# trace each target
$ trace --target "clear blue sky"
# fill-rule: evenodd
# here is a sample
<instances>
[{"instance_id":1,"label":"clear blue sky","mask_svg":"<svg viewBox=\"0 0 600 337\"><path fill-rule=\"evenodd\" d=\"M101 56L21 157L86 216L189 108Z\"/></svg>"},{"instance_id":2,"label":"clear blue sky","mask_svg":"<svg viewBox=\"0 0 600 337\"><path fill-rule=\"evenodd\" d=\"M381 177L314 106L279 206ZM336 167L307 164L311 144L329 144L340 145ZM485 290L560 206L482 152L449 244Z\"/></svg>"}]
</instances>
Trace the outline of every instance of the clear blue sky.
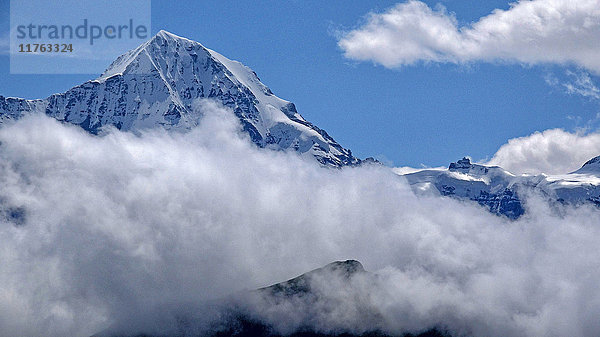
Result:
<instances>
[{"instance_id":1,"label":"clear blue sky","mask_svg":"<svg viewBox=\"0 0 600 337\"><path fill-rule=\"evenodd\" d=\"M360 157L374 156L399 166L441 166L468 154L478 160L489 157L509 139L552 128L575 129L594 119L600 110L597 100L569 94L545 82L547 75L561 76L567 69L559 66L523 66L515 64L472 63L463 65L433 63L413 65L391 70L369 62L358 62L346 59L338 46L334 31L352 29L365 22L365 15L371 11L384 11L400 1L175 1L153 0L152 5L152 31L156 32L161 29L198 41L232 59L238 60L255 70L261 79L279 97L292 101L305 118L327 131L339 142ZM0 55L0 95L42 99L53 93L64 91L98 75L9 75L9 56ZM507 9L509 1L449 0L440 2L464 25L490 13L495 8ZM9 0L1 0L0 13L2 32L8 32ZM423 1L432 7L441 1Z\"/></svg>"}]
</instances>

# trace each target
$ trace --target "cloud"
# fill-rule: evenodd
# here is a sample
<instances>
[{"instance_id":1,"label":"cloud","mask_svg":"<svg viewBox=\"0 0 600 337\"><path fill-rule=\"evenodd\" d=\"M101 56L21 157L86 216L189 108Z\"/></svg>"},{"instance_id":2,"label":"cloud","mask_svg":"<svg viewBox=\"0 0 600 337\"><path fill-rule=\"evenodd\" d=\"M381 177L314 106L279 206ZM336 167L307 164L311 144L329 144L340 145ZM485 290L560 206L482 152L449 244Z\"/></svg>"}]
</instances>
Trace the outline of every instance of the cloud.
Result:
<instances>
[{"instance_id":1,"label":"cloud","mask_svg":"<svg viewBox=\"0 0 600 337\"><path fill-rule=\"evenodd\" d=\"M559 76L553 73L547 73L544 78L545 82L552 87L557 88L569 95L578 95L593 100L600 99L600 89L596 84L593 77L588 72L581 70L572 71L571 69L564 72L564 76Z\"/></svg>"},{"instance_id":2,"label":"cloud","mask_svg":"<svg viewBox=\"0 0 600 337\"><path fill-rule=\"evenodd\" d=\"M417 168L405 166L401 167L394 167L392 168L393 172L394 172L399 175L404 175L420 171L424 169L438 169L442 170L448 168L446 167L433 167L435 168L424 166L426 165L421 165L421 167Z\"/></svg>"},{"instance_id":3,"label":"cloud","mask_svg":"<svg viewBox=\"0 0 600 337\"><path fill-rule=\"evenodd\" d=\"M366 269L382 275L377 284L354 279L351 287L363 295L359 299L382 314L374 321L353 309L353 297L329 282L318 283L341 305L333 308L320 302L312 308L314 315L302 317L291 302L275 311L257 311L258 315L283 331L305 324L323 331L365 330L376 327L398 334L437 325L473 336L591 336L600 332L596 313L600 311L599 272L595 265L600 258L600 212L592 208L565 209L558 217L542 201L527 199L527 215L514 222L490 214L481 207L451 199L415 196L405 182L389 169L378 165L329 171L292 153L259 150L247 139L232 112L209 102L201 102L197 107L204 115L201 125L185 135L156 130L138 136L110 129L101 138L43 116L30 117L0 128L0 284L0 336L89 336L109 326L127 327L129 332L171 331L182 313L204 319L211 318L210 300L282 281L335 260L353 258L361 261Z\"/></svg>"},{"instance_id":4,"label":"cloud","mask_svg":"<svg viewBox=\"0 0 600 337\"><path fill-rule=\"evenodd\" d=\"M568 94L575 94L579 95L593 99L600 99L600 89L596 85L588 73L584 72L574 72L568 71L567 74L572 80L571 82L563 83L563 84Z\"/></svg>"},{"instance_id":5,"label":"cloud","mask_svg":"<svg viewBox=\"0 0 600 337\"><path fill-rule=\"evenodd\" d=\"M498 165L514 173L526 173L537 174L541 173L552 174L563 174L577 170L590 159L600 155L600 133L569 132L559 129L552 129L541 132L536 132L528 136L512 139L500 148L487 164Z\"/></svg>"},{"instance_id":6,"label":"cloud","mask_svg":"<svg viewBox=\"0 0 600 337\"><path fill-rule=\"evenodd\" d=\"M460 26L453 13L448 13L441 5L433 9L421 1L411 0L397 5L384 12L369 14L366 23L358 28L342 34L338 43L347 58L362 61L370 60L390 68L413 64L419 61L450 63L461 63L475 61L493 62L502 61L529 64L570 64L579 66L595 73L600 73L600 0L571 1L567 0L544 0L520 1L512 4L508 10L496 9L490 14L469 25Z\"/></svg>"}]
</instances>

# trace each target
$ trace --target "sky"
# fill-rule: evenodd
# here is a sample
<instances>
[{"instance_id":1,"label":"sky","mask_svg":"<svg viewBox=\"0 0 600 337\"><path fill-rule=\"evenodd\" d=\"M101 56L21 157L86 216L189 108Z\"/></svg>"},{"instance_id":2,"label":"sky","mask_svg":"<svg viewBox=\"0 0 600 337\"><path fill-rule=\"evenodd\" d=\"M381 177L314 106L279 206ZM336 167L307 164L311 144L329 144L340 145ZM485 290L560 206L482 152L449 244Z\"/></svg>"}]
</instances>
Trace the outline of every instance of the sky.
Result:
<instances>
[{"instance_id":1,"label":"sky","mask_svg":"<svg viewBox=\"0 0 600 337\"><path fill-rule=\"evenodd\" d=\"M531 27L519 27L519 19L508 22L513 26L514 43L501 43L485 37L497 17L480 24L480 19L490 15L495 9L510 10L509 1L478 1L458 0L411 2L385 1L265 1L258 3L251 1L179 1L175 7L170 1L153 0L152 5L152 32L163 29L196 41L252 68L277 96L295 103L299 112L307 119L326 131L360 158L374 156L389 165L442 167L466 155L483 162L492 159L499 148L511 139L551 129L562 129L569 133L592 133L597 129L600 95L596 86L599 80L598 66L582 58L567 54L571 51L593 56L593 45L600 35L582 36L582 41L550 31L556 39L536 47L528 54L527 43L520 45L518 31L532 31ZM4 51L0 57L0 95L41 99L100 75L9 75L9 58ZM386 13L401 19L423 16L423 26L388 26L380 20ZM0 7L1 38L7 41L9 0L2 0ZM380 45L369 47L359 36L368 36L370 29L373 34L386 34ZM427 35L429 28L445 33L448 41ZM505 50L492 50L499 45L506 46Z\"/></svg>"}]
</instances>

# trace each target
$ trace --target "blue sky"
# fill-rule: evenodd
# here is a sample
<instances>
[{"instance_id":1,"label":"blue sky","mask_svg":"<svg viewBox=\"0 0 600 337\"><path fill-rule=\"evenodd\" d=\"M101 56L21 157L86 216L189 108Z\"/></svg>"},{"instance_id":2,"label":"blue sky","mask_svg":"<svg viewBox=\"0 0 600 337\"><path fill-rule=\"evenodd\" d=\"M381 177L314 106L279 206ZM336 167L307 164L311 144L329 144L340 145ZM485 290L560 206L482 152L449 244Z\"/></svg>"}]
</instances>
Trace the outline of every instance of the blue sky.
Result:
<instances>
[{"instance_id":1,"label":"blue sky","mask_svg":"<svg viewBox=\"0 0 600 337\"><path fill-rule=\"evenodd\" d=\"M510 139L553 128L573 131L584 128L595 132L600 100L569 91L565 84L587 75L592 83L599 81L594 71L576 63L564 65L559 62L544 62L526 65L518 61L490 61L474 59L463 62L432 62L424 59L408 65L385 67L376 60L362 60L347 58L338 43L341 33L364 27L369 12L383 13L402 1L218 1L181 1L177 2L153 0L152 5L152 31L156 32L161 29L198 41L232 59L238 60L255 70L261 79L279 97L292 101L305 118L327 131L339 142L360 157L374 156L396 166L443 166L465 155L478 159L491 158L498 149ZM9 75L9 57L3 53L0 57L0 95L30 98L43 98L53 93L64 91L98 75ZM497 9L509 9L509 1L448 1L422 1L434 9L439 2L455 15L458 26L469 25ZM8 31L9 0L2 0L0 7L0 20L4 39Z\"/></svg>"}]
</instances>

